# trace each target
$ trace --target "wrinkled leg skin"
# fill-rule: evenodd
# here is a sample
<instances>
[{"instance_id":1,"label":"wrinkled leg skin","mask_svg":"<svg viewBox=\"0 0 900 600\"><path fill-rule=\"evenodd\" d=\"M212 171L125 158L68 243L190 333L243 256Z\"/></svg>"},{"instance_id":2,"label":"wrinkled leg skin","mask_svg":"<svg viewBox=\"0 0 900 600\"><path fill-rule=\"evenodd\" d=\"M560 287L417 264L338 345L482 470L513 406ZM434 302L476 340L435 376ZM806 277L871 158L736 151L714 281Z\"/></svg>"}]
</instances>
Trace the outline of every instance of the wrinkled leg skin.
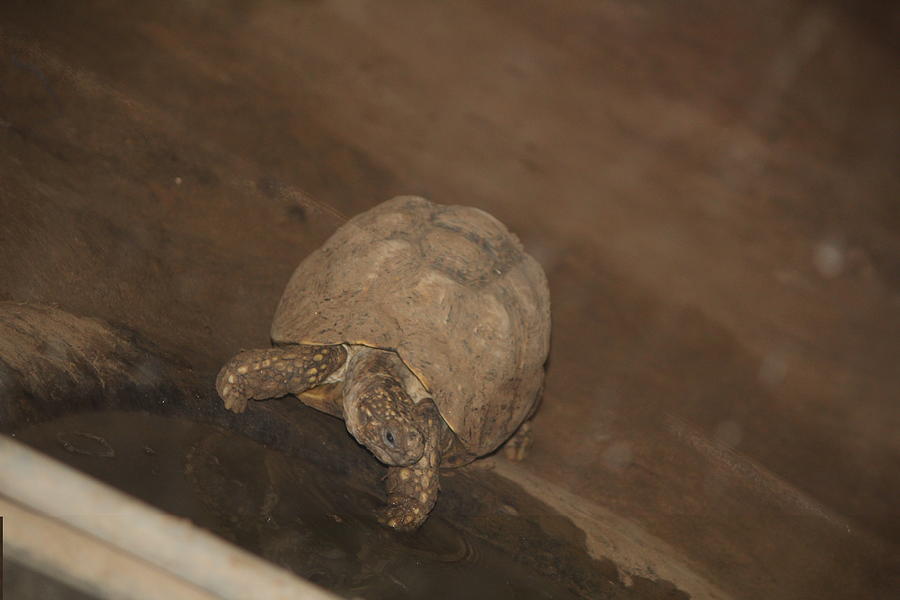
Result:
<instances>
[{"instance_id":1,"label":"wrinkled leg skin","mask_svg":"<svg viewBox=\"0 0 900 600\"><path fill-rule=\"evenodd\" d=\"M217 377L216 388L226 408L238 414L245 410L249 399L262 400L292 394L299 394L318 385L343 365L346 360L346 351L340 346L291 345L266 349L249 350L239 353L223 366Z\"/></svg>"},{"instance_id":2,"label":"wrinkled leg skin","mask_svg":"<svg viewBox=\"0 0 900 600\"><path fill-rule=\"evenodd\" d=\"M440 457L439 450L441 438L437 410L431 401L424 401L416 407L420 413L426 445L422 458L413 465L405 467L389 467L386 484L388 505L379 511L378 519L382 524L400 531L413 531L419 528L426 519L434 506L439 492L439 471Z\"/></svg>"},{"instance_id":3,"label":"wrinkled leg skin","mask_svg":"<svg viewBox=\"0 0 900 600\"><path fill-rule=\"evenodd\" d=\"M503 452L507 459L513 461L522 461L526 456L533 443L533 433L530 421L525 421L507 442L503 445Z\"/></svg>"}]
</instances>

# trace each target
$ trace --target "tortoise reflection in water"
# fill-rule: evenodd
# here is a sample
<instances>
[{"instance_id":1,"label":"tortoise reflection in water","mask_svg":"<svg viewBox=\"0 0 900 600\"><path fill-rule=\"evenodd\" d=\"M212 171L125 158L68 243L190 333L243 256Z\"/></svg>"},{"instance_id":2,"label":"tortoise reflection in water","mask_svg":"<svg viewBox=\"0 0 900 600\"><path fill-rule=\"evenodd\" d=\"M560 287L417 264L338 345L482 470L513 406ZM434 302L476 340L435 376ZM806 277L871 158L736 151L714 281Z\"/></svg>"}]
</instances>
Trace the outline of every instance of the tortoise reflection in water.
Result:
<instances>
[{"instance_id":1,"label":"tortoise reflection in water","mask_svg":"<svg viewBox=\"0 0 900 600\"><path fill-rule=\"evenodd\" d=\"M549 291L543 270L502 223L476 208L438 205L418 197L397 197L353 218L299 265L289 282L276 311L270 335L275 347L241 352L222 368L215 383L227 409L242 413L249 400L295 394L306 404L345 420L348 431L390 469L387 478L388 504L379 513L380 522L400 530L418 529L433 507L439 490L439 467L459 467L504 445L508 457L522 459L531 439L529 421L539 401L550 337Z\"/></svg>"}]
</instances>

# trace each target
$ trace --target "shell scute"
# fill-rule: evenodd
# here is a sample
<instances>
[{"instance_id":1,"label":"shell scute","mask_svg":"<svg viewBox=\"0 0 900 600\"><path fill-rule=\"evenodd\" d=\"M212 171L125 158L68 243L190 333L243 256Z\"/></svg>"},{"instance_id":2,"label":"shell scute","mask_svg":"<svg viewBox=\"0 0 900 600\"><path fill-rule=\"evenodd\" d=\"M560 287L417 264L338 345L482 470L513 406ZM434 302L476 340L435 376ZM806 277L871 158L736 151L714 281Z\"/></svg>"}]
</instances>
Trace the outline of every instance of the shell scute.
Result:
<instances>
[{"instance_id":1,"label":"shell scute","mask_svg":"<svg viewBox=\"0 0 900 600\"><path fill-rule=\"evenodd\" d=\"M278 306L270 335L276 343L359 343L395 351L431 393L443 418L469 452L478 455L490 452L512 434L534 409L543 380L543 365L548 354L550 333L549 292L543 270L502 223L483 211L468 207L436 205L418 197L398 197L352 218L296 268Z\"/></svg>"}]
</instances>

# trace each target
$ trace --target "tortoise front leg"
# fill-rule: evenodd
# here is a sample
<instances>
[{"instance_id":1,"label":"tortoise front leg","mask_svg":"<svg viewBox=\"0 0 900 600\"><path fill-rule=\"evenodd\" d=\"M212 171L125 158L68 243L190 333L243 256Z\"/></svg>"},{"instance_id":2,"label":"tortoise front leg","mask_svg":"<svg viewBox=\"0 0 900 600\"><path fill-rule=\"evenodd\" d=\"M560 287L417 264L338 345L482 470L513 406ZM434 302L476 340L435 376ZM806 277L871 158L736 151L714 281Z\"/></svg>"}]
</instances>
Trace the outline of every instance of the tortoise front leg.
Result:
<instances>
[{"instance_id":1,"label":"tortoise front leg","mask_svg":"<svg viewBox=\"0 0 900 600\"><path fill-rule=\"evenodd\" d=\"M248 400L276 398L288 394L299 394L320 384L343 365L346 360L346 350L341 346L292 345L267 349L248 350L240 353L231 359L219 372L216 382L216 388L226 408L236 413L243 412L246 408Z\"/></svg>"},{"instance_id":2,"label":"tortoise front leg","mask_svg":"<svg viewBox=\"0 0 900 600\"><path fill-rule=\"evenodd\" d=\"M395 466L389 467L386 485L388 505L379 511L378 520L383 524L401 531L413 531L419 528L429 515L436 501L439 489L439 476L441 429L438 413L432 401L426 399L416 406L416 412L420 415L425 443L425 450L421 459L413 465L401 467Z\"/></svg>"}]
</instances>

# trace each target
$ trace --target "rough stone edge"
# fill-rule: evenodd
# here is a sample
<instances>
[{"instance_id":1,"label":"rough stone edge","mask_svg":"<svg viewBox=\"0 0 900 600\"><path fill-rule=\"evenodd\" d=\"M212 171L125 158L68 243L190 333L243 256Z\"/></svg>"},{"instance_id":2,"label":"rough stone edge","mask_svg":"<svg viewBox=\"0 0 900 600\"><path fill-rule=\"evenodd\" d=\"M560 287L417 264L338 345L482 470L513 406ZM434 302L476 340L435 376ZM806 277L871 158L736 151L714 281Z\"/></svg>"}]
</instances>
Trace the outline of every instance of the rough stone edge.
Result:
<instances>
[{"instance_id":1,"label":"rough stone edge","mask_svg":"<svg viewBox=\"0 0 900 600\"><path fill-rule=\"evenodd\" d=\"M491 457L475 463L475 468L485 468L520 485L525 491L544 502L568 518L585 533L588 553L595 559L609 559L615 563L623 582L627 585L632 575L643 577L653 580L667 580L693 598L716 600L729 600L734 598L698 574L674 548L643 530L640 526L584 498L570 492L536 475L525 468L498 457Z\"/></svg>"}]
</instances>

